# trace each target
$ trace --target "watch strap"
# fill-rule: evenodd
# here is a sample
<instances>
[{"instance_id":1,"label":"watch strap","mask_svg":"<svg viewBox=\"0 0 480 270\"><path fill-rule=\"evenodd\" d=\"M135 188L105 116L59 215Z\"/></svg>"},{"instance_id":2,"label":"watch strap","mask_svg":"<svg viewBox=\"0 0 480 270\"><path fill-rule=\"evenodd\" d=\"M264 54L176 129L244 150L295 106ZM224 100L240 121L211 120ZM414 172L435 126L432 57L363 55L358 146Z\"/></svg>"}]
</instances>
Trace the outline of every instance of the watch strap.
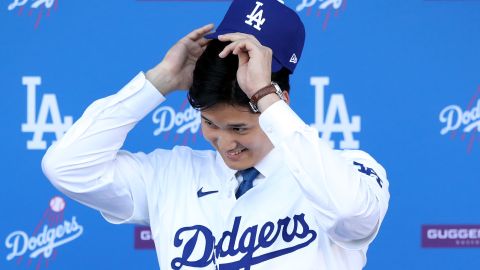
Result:
<instances>
[{"instance_id":1,"label":"watch strap","mask_svg":"<svg viewBox=\"0 0 480 270\"><path fill-rule=\"evenodd\" d=\"M274 93L278 95L283 101L284 99L283 94L281 88L275 82L271 82L271 84L264 87L259 90L253 95L251 97L249 103L254 113L255 112L259 112L259 110L257 104L259 100L267 95Z\"/></svg>"},{"instance_id":2,"label":"watch strap","mask_svg":"<svg viewBox=\"0 0 480 270\"><path fill-rule=\"evenodd\" d=\"M258 101L265 96L272 93L276 93L277 90L276 89L273 84L271 84L264 87L259 90L251 97L250 102L256 105L257 105Z\"/></svg>"}]
</instances>

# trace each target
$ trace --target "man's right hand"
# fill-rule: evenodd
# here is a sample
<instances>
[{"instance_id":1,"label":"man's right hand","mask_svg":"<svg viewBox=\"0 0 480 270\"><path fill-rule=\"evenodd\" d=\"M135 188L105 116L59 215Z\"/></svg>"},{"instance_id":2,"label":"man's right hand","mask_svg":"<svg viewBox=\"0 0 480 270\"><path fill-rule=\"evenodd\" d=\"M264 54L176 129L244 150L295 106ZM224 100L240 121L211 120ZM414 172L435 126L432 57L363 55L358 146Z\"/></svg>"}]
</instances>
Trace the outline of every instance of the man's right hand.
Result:
<instances>
[{"instance_id":1,"label":"man's right hand","mask_svg":"<svg viewBox=\"0 0 480 270\"><path fill-rule=\"evenodd\" d=\"M164 95L166 95L172 91L177 90L186 90L190 88L193 78L193 72L197 60L204 51L209 41L203 37L210 32L214 28L214 24L209 24L193 31L178 41L167 53L162 61L156 66L148 71L146 74L147 79Z\"/></svg>"}]
</instances>

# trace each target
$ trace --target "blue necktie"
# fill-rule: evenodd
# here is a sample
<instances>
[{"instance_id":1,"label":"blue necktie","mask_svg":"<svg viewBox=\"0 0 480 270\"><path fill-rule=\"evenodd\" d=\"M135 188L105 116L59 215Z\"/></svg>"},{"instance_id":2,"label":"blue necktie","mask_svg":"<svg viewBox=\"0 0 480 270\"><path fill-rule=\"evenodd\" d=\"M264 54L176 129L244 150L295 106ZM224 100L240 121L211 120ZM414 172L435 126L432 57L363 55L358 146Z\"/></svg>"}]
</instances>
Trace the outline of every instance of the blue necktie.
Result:
<instances>
[{"instance_id":1,"label":"blue necktie","mask_svg":"<svg viewBox=\"0 0 480 270\"><path fill-rule=\"evenodd\" d=\"M246 169L238 172L242 175L243 179L236 193L236 197L237 199L253 187L253 183L254 179L258 176L259 172L253 167Z\"/></svg>"}]
</instances>

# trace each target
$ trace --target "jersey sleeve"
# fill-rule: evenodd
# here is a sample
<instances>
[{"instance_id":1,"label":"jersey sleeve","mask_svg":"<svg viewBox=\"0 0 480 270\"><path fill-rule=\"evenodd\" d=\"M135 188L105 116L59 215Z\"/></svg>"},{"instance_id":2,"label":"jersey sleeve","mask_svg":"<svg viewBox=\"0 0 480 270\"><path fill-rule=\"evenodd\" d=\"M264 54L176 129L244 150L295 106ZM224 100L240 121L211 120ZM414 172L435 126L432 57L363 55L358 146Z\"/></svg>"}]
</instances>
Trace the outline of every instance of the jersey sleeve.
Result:
<instances>
[{"instance_id":1,"label":"jersey sleeve","mask_svg":"<svg viewBox=\"0 0 480 270\"><path fill-rule=\"evenodd\" d=\"M260 117L260 125L276 148L280 149L290 170L306 198L311 202L317 213L316 218L317 222L322 229L327 232L331 240L343 247L349 249L361 249L366 247L374 238L379 228L387 209L389 197L387 180L385 171L375 160L365 153L360 151L349 153L334 150L325 142L318 137L318 131L304 123L285 102L280 101L275 103L262 113Z\"/></svg>"},{"instance_id":2,"label":"jersey sleeve","mask_svg":"<svg viewBox=\"0 0 480 270\"><path fill-rule=\"evenodd\" d=\"M354 172L361 181L366 184L366 187L370 192L374 194L375 198L378 202L377 206L379 212L378 221L376 221L376 225L371 233L366 238L350 241L341 237L341 232L337 234L337 239L342 241L344 246L349 247L365 243L370 243L376 237L388 209L389 200L390 196L389 191L389 184L387 174L384 168L374 158L364 151L356 150L347 150L338 152L347 163L353 164ZM347 229L355 226L354 220L350 225L346 220L343 229Z\"/></svg>"},{"instance_id":3,"label":"jersey sleeve","mask_svg":"<svg viewBox=\"0 0 480 270\"><path fill-rule=\"evenodd\" d=\"M116 94L96 101L88 107L84 113L58 142L52 145L47 151L42 161L42 168L45 175L56 188L71 198L100 211L109 222L116 223L127 222L131 223L148 224L148 212L146 190L150 175L149 170L149 155L142 153L135 154L120 150L129 131L146 115L165 99L145 77L141 72Z\"/></svg>"}]
</instances>

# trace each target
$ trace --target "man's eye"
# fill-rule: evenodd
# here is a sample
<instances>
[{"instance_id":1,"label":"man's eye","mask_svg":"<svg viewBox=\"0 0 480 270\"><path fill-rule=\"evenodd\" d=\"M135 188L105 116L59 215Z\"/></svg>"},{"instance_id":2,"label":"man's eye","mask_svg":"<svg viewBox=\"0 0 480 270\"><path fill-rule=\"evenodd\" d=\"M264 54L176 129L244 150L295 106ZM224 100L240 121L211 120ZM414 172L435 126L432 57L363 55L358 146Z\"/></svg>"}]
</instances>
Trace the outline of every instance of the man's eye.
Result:
<instances>
[{"instance_id":1,"label":"man's eye","mask_svg":"<svg viewBox=\"0 0 480 270\"><path fill-rule=\"evenodd\" d=\"M205 120L204 119L204 123L208 126L214 126L214 125L211 121Z\"/></svg>"},{"instance_id":2,"label":"man's eye","mask_svg":"<svg viewBox=\"0 0 480 270\"><path fill-rule=\"evenodd\" d=\"M244 128L232 128L233 130L234 131L238 133L242 133L246 131L248 129Z\"/></svg>"}]
</instances>

